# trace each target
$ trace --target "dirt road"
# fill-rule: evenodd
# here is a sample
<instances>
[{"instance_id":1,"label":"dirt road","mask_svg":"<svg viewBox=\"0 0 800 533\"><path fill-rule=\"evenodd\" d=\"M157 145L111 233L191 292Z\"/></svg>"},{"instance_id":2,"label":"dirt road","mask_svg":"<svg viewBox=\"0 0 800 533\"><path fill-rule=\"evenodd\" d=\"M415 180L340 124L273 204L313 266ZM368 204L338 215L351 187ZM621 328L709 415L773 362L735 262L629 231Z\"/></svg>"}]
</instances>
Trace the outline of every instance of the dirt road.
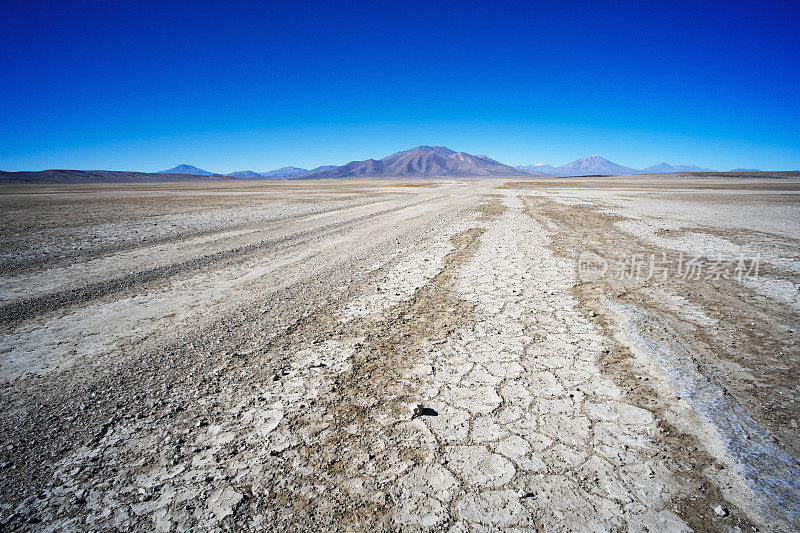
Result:
<instances>
[{"instance_id":1,"label":"dirt road","mask_svg":"<svg viewBox=\"0 0 800 533\"><path fill-rule=\"evenodd\" d=\"M661 176L539 180L464 180L12 186L0 188L0 205L7 223L0 232L0 424L0 518L5 529L282 529L631 531L791 531L800 528L800 346L800 179L758 180Z\"/></svg>"}]
</instances>

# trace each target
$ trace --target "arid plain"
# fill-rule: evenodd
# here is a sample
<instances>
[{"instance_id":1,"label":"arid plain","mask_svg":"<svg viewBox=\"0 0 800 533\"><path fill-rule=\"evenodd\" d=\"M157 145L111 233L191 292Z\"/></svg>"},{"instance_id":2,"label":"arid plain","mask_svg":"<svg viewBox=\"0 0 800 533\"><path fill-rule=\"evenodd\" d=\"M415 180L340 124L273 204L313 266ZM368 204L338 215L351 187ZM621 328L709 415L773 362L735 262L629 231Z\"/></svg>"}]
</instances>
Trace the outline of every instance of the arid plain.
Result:
<instances>
[{"instance_id":1,"label":"arid plain","mask_svg":"<svg viewBox=\"0 0 800 533\"><path fill-rule=\"evenodd\" d=\"M757 178L692 175L514 179L189 182L185 183L0 185L0 249L0 520L5 529L83 530L120 529L424 530L663 531L790 531L800 529L800 177L796 173Z\"/></svg>"}]
</instances>

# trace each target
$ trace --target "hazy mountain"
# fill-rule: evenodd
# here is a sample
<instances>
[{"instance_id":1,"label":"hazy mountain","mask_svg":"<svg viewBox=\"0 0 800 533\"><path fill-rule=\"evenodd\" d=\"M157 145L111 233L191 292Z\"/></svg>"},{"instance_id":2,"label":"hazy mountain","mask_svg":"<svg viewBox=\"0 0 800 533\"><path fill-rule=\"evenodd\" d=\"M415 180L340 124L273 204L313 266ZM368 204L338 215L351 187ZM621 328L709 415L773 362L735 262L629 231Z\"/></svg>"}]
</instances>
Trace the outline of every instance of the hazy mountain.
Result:
<instances>
[{"instance_id":1,"label":"hazy mountain","mask_svg":"<svg viewBox=\"0 0 800 533\"><path fill-rule=\"evenodd\" d=\"M323 165L325 166L320 166L315 168L308 171L308 173L313 173L326 171L337 167L334 165Z\"/></svg>"},{"instance_id":2,"label":"hazy mountain","mask_svg":"<svg viewBox=\"0 0 800 533\"><path fill-rule=\"evenodd\" d=\"M304 179L308 175L314 174L337 168L337 165L323 165L307 171L303 174L296 175L291 178L295 179Z\"/></svg>"},{"instance_id":3,"label":"hazy mountain","mask_svg":"<svg viewBox=\"0 0 800 533\"><path fill-rule=\"evenodd\" d=\"M217 174L197 175L182 173L149 173L126 171L89 170L77 170L55 169L54 170L9 172L0 171L0 182L21 183L124 183L147 182L177 182L200 181L215 181L231 179L231 177L222 176Z\"/></svg>"},{"instance_id":4,"label":"hazy mountain","mask_svg":"<svg viewBox=\"0 0 800 533\"><path fill-rule=\"evenodd\" d=\"M547 174L555 168L550 165L540 163L536 164L524 165L514 167L521 170L527 170L537 172L541 172Z\"/></svg>"},{"instance_id":5,"label":"hazy mountain","mask_svg":"<svg viewBox=\"0 0 800 533\"><path fill-rule=\"evenodd\" d=\"M714 172L714 170L706 168L702 168L694 165L672 165L662 162L646 168L641 172L650 174L657 173L695 172Z\"/></svg>"},{"instance_id":6,"label":"hazy mountain","mask_svg":"<svg viewBox=\"0 0 800 533\"><path fill-rule=\"evenodd\" d=\"M204 170L191 165L185 164L181 164L173 168L166 170L160 171L157 173L166 174L172 174L195 175L205 175L203 176L215 175L215 173Z\"/></svg>"},{"instance_id":7,"label":"hazy mountain","mask_svg":"<svg viewBox=\"0 0 800 533\"><path fill-rule=\"evenodd\" d=\"M258 179L262 179L265 177L260 174L250 170L244 171L239 171L227 174L225 175L239 178Z\"/></svg>"},{"instance_id":8,"label":"hazy mountain","mask_svg":"<svg viewBox=\"0 0 800 533\"><path fill-rule=\"evenodd\" d=\"M462 152L457 152L441 146L420 146L412 149L396 153L379 160L372 159L361 161L353 161L345 165L322 171L309 173L300 177L304 179L342 178L365 177L424 177L520 175L520 170L500 163L482 155L473 155ZM524 173L530 175L530 171Z\"/></svg>"},{"instance_id":9,"label":"hazy mountain","mask_svg":"<svg viewBox=\"0 0 800 533\"><path fill-rule=\"evenodd\" d=\"M259 173L261 176L269 178L280 178L297 176L303 174L310 172L306 169L290 166L288 166L273 170Z\"/></svg>"},{"instance_id":10,"label":"hazy mountain","mask_svg":"<svg viewBox=\"0 0 800 533\"><path fill-rule=\"evenodd\" d=\"M554 168L548 171L551 174L559 176L574 176L597 175L625 175L642 173L641 171L613 163L598 155L593 155L576 160L569 164Z\"/></svg>"},{"instance_id":11,"label":"hazy mountain","mask_svg":"<svg viewBox=\"0 0 800 533\"><path fill-rule=\"evenodd\" d=\"M738 169L733 169L728 172L764 172L758 169L754 169L736 168Z\"/></svg>"}]
</instances>

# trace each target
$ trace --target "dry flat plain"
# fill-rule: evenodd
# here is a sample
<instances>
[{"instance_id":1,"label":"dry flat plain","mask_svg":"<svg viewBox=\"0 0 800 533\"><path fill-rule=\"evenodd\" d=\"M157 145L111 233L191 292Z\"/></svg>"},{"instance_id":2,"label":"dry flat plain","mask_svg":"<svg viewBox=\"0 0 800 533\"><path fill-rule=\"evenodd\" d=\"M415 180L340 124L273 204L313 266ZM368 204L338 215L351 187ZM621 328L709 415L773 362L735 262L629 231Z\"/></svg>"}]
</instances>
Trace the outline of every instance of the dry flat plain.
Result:
<instances>
[{"instance_id":1,"label":"dry flat plain","mask_svg":"<svg viewBox=\"0 0 800 533\"><path fill-rule=\"evenodd\" d=\"M297 530L790 531L800 529L800 343L800 177L755 178L670 176L546 179L168 183L84 185L4 185L0 187L0 424L0 520L5 530Z\"/></svg>"}]
</instances>

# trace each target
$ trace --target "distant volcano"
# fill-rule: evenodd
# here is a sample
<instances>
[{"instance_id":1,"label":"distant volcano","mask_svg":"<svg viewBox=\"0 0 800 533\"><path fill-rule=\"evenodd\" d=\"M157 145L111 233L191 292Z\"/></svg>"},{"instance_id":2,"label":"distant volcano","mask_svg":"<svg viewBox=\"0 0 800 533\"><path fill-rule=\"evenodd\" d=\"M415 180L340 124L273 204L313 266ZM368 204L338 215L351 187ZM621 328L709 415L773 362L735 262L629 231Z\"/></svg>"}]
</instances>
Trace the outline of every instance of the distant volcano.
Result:
<instances>
[{"instance_id":1,"label":"distant volcano","mask_svg":"<svg viewBox=\"0 0 800 533\"><path fill-rule=\"evenodd\" d=\"M185 164L181 164L173 168L166 170L160 171L157 173L166 174L196 175L210 176L208 175L215 175L215 173L204 170L191 165Z\"/></svg>"},{"instance_id":2,"label":"distant volcano","mask_svg":"<svg viewBox=\"0 0 800 533\"><path fill-rule=\"evenodd\" d=\"M302 179L373 177L433 177L539 175L547 175L518 169L503 164L482 155L473 155L462 152L457 152L441 146L420 146L412 149L396 153L379 160L371 159L360 161L353 161L345 165L318 172L314 172L301 176Z\"/></svg>"},{"instance_id":3,"label":"distant volcano","mask_svg":"<svg viewBox=\"0 0 800 533\"><path fill-rule=\"evenodd\" d=\"M547 172L553 175L562 176L610 175L625 175L642 173L642 171L616 164L598 155L593 155L576 160L569 164L554 168Z\"/></svg>"}]
</instances>

